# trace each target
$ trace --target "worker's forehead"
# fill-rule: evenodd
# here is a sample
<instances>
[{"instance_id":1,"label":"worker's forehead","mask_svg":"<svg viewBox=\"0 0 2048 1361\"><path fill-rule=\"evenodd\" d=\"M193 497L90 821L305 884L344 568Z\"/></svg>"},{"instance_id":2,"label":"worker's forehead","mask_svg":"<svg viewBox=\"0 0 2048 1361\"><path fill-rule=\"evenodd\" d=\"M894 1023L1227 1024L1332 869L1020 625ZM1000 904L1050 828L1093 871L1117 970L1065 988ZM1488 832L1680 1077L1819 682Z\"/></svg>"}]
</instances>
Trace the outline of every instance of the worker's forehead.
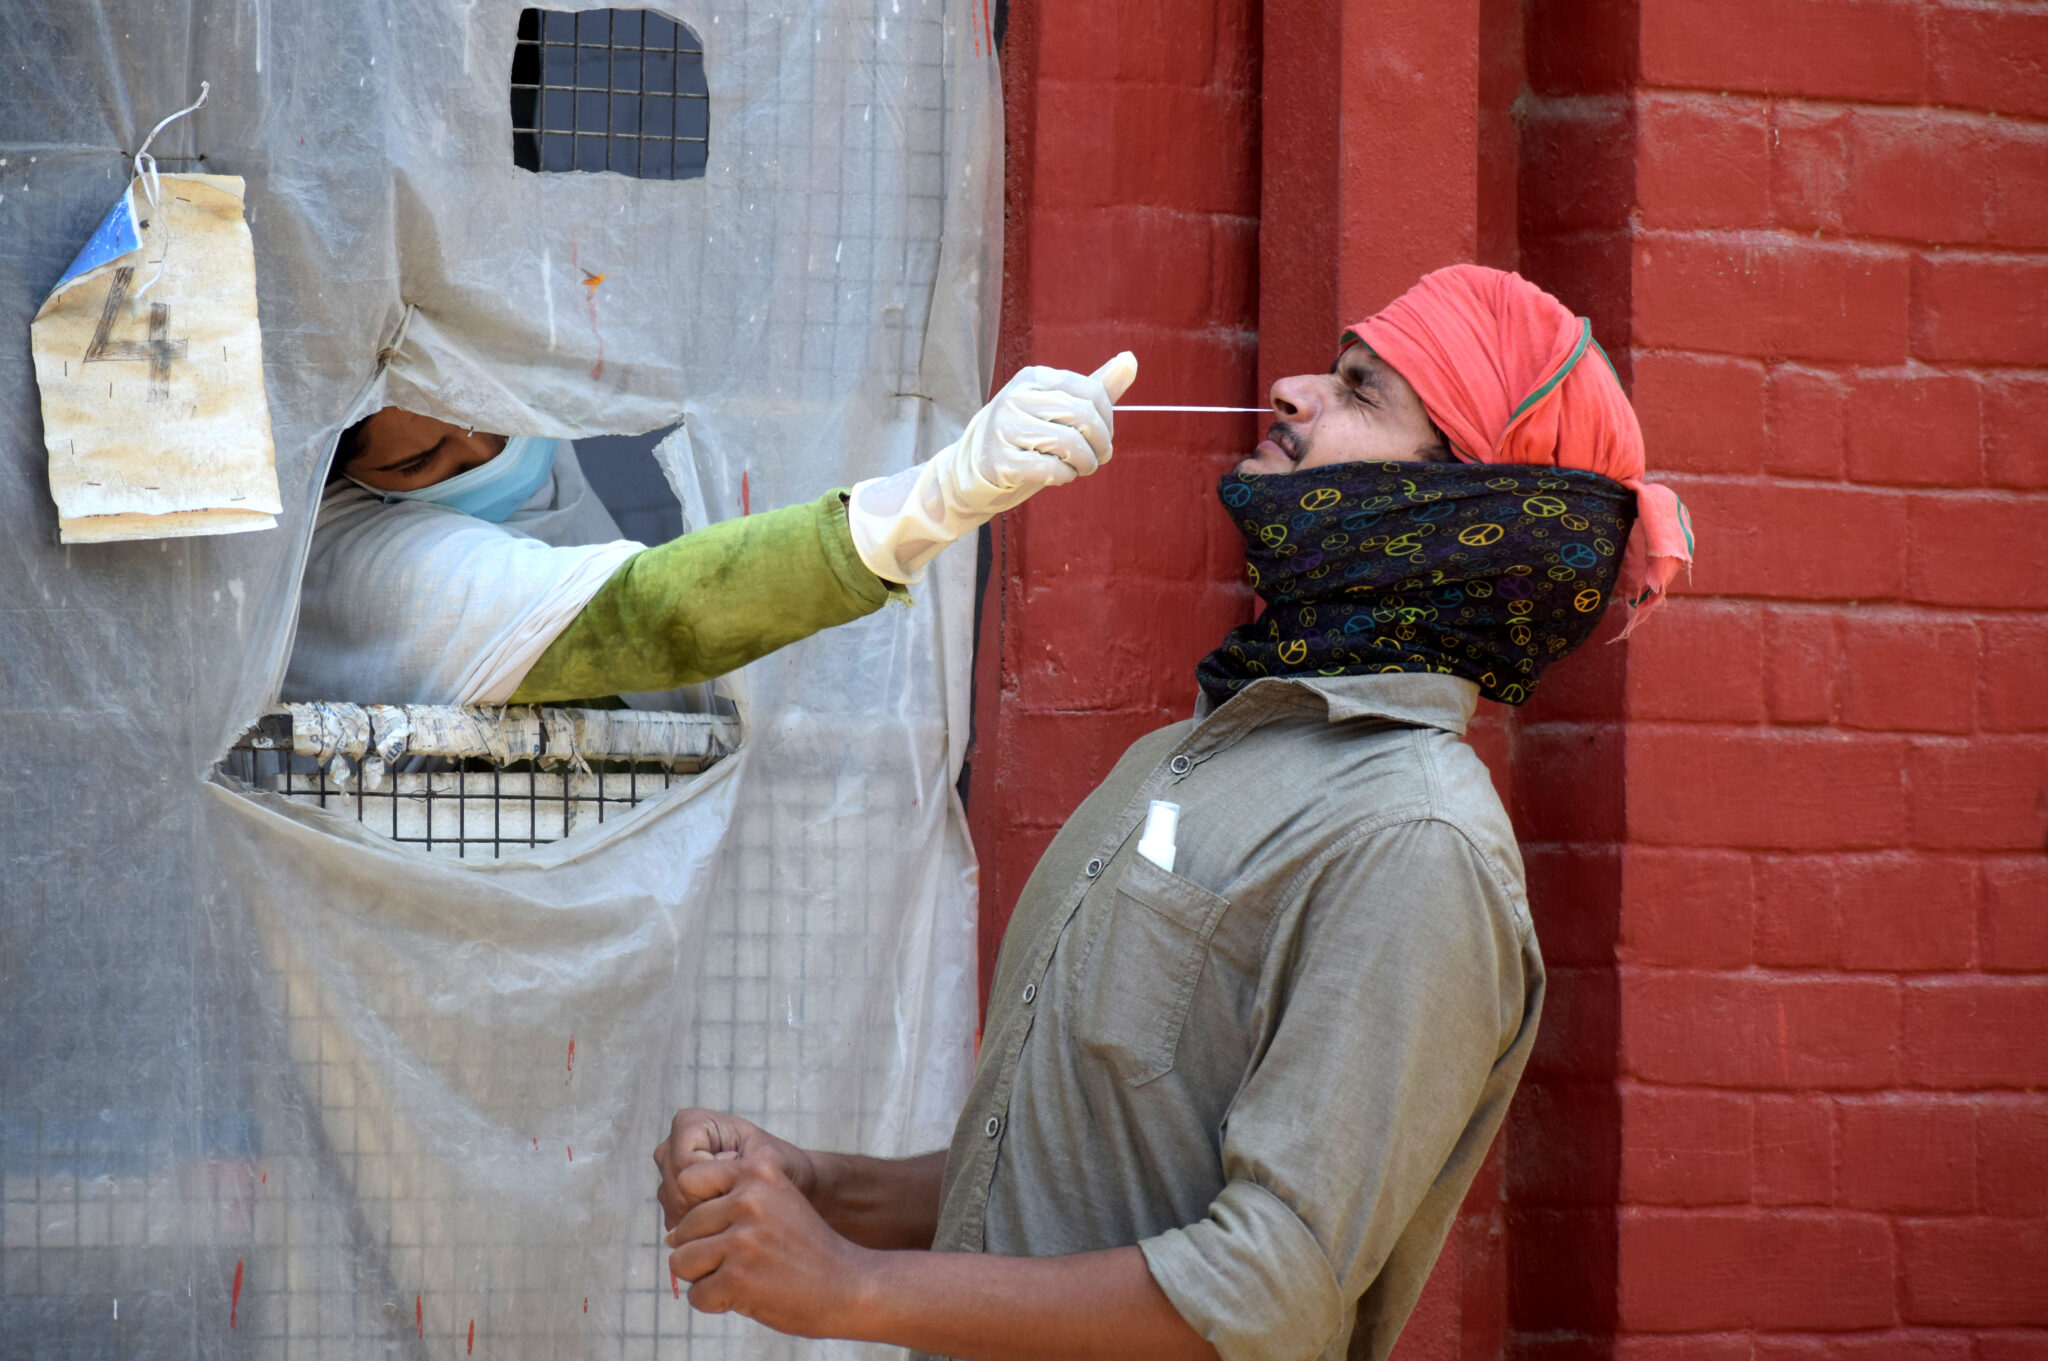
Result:
<instances>
[{"instance_id":1,"label":"worker's forehead","mask_svg":"<svg viewBox=\"0 0 2048 1361\"><path fill-rule=\"evenodd\" d=\"M436 438L450 431L464 428L452 423L397 407L385 407L365 422L366 433L379 438Z\"/></svg>"}]
</instances>

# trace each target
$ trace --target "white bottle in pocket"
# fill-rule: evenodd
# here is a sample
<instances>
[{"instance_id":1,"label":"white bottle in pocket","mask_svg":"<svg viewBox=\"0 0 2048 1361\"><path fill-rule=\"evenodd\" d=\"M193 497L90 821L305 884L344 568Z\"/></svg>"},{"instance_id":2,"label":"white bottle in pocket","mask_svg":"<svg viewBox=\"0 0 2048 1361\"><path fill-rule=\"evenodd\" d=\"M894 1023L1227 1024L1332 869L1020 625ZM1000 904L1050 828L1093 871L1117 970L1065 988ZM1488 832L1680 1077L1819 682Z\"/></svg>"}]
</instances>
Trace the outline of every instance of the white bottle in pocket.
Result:
<instances>
[{"instance_id":1,"label":"white bottle in pocket","mask_svg":"<svg viewBox=\"0 0 2048 1361\"><path fill-rule=\"evenodd\" d=\"M1180 805L1171 802L1152 800L1138 846L1139 854L1168 872L1173 870L1176 857L1176 834Z\"/></svg>"}]
</instances>

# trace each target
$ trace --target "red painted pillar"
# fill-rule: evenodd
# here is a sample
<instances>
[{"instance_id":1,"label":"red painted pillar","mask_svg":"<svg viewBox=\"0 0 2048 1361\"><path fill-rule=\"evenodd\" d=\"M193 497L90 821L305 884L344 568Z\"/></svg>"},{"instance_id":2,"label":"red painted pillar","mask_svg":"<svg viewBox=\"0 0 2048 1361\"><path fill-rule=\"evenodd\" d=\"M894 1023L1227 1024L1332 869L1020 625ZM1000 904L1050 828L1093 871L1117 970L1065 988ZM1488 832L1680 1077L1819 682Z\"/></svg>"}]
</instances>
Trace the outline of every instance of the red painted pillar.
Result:
<instances>
[{"instance_id":1,"label":"red painted pillar","mask_svg":"<svg viewBox=\"0 0 2048 1361\"><path fill-rule=\"evenodd\" d=\"M1125 347L1141 359L1132 402L1246 405L1254 396L1259 140L1257 0L1018 0L1011 8L1004 55L1008 165L1004 309L999 375L1031 362L1089 371ZM1195 662L1249 611L1238 538L1214 499L1214 480L1252 443L1253 419L1132 414L1119 422L1114 463L1084 484L1041 497L996 521L977 661L976 733L969 784L970 825L982 866L981 925L984 985L1017 895L1050 836L1135 738L1193 710Z\"/></svg>"},{"instance_id":2,"label":"red painted pillar","mask_svg":"<svg viewBox=\"0 0 2048 1361\"><path fill-rule=\"evenodd\" d=\"M1261 382L1328 366L1341 328L1378 309L1431 269L1467 260L1512 268L1515 251L1515 140L1512 107L1522 81L1520 7L1509 0L1433 0L1432 4L1330 5L1316 0L1269 0L1264 9L1264 42L1259 324Z\"/></svg>"}]
</instances>

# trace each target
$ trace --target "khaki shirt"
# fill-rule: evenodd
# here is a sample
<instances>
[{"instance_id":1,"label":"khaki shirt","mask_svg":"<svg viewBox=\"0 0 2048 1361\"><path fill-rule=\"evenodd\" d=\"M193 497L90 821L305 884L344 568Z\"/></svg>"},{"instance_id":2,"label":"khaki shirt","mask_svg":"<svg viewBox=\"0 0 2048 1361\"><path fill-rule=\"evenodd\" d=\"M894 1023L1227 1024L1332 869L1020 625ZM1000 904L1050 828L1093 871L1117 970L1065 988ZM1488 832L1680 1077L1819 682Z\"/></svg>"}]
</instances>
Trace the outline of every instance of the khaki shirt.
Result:
<instances>
[{"instance_id":1,"label":"khaki shirt","mask_svg":"<svg viewBox=\"0 0 2048 1361\"><path fill-rule=\"evenodd\" d=\"M1002 946L974 1082L948 1154L936 1249L1044 1256L1138 1244L1164 1294L1225 1359L1386 1357L1415 1302L1454 1215L1500 1124L1533 1042L1544 987L1513 833L1483 765L1461 738L1478 696L1470 681L1423 674L1262 679L1216 711L1142 737L1060 831L1026 885ZM1173 873L1137 855L1138 834L1154 797L1182 805Z\"/></svg>"}]
</instances>

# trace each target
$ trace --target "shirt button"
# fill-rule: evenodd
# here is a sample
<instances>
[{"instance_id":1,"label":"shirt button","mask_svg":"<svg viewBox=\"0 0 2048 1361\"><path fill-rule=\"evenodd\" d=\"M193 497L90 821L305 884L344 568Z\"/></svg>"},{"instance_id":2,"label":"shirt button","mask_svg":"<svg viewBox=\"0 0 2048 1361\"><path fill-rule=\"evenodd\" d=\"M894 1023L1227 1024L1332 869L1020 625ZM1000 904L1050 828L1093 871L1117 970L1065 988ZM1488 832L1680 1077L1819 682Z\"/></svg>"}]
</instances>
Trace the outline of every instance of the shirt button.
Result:
<instances>
[{"instance_id":1,"label":"shirt button","mask_svg":"<svg viewBox=\"0 0 2048 1361\"><path fill-rule=\"evenodd\" d=\"M1022 992L1022 1002L1028 1005L1034 1001L1036 993L1036 987L1035 983L1027 983Z\"/></svg>"},{"instance_id":2,"label":"shirt button","mask_svg":"<svg viewBox=\"0 0 2048 1361\"><path fill-rule=\"evenodd\" d=\"M984 1127L985 1134L992 1138L998 1134L1000 1127L999 1117L990 1116Z\"/></svg>"},{"instance_id":3,"label":"shirt button","mask_svg":"<svg viewBox=\"0 0 2048 1361\"><path fill-rule=\"evenodd\" d=\"M1169 764L1170 771L1175 775L1185 775L1191 768L1191 759L1184 754L1174 756Z\"/></svg>"},{"instance_id":4,"label":"shirt button","mask_svg":"<svg viewBox=\"0 0 2048 1361\"><path fill-rule=\"evenodd\" d=\"M1096 878L1103 870L1103 861L1099 858L1092 858L1086 865L1084 872L1087 878Z\"/></svg>"}]
</instances>

